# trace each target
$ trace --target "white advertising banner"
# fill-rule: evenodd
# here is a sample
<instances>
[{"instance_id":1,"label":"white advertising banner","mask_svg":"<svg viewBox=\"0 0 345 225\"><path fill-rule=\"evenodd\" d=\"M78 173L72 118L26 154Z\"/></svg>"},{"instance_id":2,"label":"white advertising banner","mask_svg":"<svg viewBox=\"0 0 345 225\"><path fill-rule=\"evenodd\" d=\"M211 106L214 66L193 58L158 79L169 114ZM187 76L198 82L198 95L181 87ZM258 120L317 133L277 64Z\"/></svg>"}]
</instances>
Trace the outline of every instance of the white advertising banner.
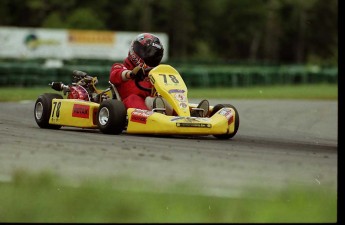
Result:
<instances>
[{"instance_id":1,"label":"white advertising banner","mask_svg":"<svg viewBox=\"0 0 345 225\"><path fill-rule=\"evenodd\" d=\"M123 60L127 55L131 41L141 32L121 32L105 31L83 30L51 29L35 28L0 27L0 58L18 58L22 59L29 58L64 59L71 59L75 58L84 59L96 59ZM153 33L159 37L164 47L164 52L163 61L167 60L168 56L168 36L164 33Z\"/></svg>"}]
</instances>

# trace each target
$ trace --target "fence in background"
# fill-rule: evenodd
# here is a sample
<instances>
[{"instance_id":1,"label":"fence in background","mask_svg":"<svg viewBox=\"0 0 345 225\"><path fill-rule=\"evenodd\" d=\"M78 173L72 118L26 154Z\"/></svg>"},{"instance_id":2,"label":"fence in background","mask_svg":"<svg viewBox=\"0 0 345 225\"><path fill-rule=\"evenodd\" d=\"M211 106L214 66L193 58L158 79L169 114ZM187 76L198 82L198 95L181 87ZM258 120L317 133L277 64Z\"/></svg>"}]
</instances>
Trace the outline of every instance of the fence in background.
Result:
<instances>
[{"instance_id":1,"label":"fence in background","mask_svg":"<svg viewBox=\"0 0 345 225\"><path fill-rule=\"evenodd\" d=\"M322 83L338 83L338 67L332 67L305 66L297 65L269 66L193 66L189 67L183 66L175 66L184 79L187 87L240 87L260 85L293 84ZM108 81L111 64L95 65L78 65L66 64L58 68L50 68L39 62L0 62L0 86L21 86L25 87L40 86L46 86L53 81L61 81L69 84L72 80L72 70L82 70L93 76L97 76L99 81L99 86L104 87L108 85Z\"/></svg>"}]
</instances>

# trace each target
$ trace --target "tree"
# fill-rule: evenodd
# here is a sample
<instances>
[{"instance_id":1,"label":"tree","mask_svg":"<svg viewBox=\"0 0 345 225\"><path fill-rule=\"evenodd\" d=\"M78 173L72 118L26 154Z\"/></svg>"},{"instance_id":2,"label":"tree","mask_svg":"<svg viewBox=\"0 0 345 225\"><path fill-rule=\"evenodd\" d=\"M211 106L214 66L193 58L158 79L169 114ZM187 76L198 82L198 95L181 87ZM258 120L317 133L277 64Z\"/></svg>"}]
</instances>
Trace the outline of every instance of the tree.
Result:
<instances>
[{"instance_id":1,"label":"tree","mask_svg":"<svg viewBox=\"0 0 345 225\"><path fill-rule=\"evenodd\" d=\"M337 63L338 49L338 0L218 0L214 1L204 0L88 0L71 0L67 1L55 0L0 0L0 26L60 28L126 31L151 32L166 32L169 36L170 59L193 59L236 60L258 62L263 61L289 63L295 63L318 62Z\"/></svg>"}]
</instances>

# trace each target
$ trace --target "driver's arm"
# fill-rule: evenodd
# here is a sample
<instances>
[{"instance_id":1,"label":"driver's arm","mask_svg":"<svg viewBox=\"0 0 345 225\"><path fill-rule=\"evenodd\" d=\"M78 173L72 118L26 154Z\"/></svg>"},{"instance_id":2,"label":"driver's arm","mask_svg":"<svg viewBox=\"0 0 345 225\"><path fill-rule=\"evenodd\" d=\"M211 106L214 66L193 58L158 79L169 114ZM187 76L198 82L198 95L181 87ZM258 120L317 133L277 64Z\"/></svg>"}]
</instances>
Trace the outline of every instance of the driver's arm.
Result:
<instances>
[{"instance_id":1,"label":"driver's arm","mask_svg":"<svg viewBox=\"0 0 345 225\"><path fill-rule=\"evenodd\" d=\"M127 81L131 79L131 75L132 71L128 70L124 70L121 74L122 78L123 81Z\"/></svg>"},{"instance_id":2,"label":"driver's arm","mask_svg":"<svg viewBox=\"0 0 345 225\"><path fill-rule=\"evenodd\" d=\"M110 79L109 77L110 82L116 85L118 85L125 81L129 80L130 79L129 74L131 71L132 70L128 70L123 64L115 63L112 67L110 73Z\"/></svg>"},{"instance_id":3,"label":"driver's arm","mask_svg":"<svg viewBox=\"0 0 345 225\"><path fill-rule=\"evenodd\" d=\"M113 65L110 73L110 82L114 84L119 84L123 82L125 82L131 79L134 79L143 80L145 76L145 72L143 68L143 67L138 66L134 68L132 69L134 70L128 70L124 65L115 63L117 64L115 64Z\"/></svg>"}]
</instances>

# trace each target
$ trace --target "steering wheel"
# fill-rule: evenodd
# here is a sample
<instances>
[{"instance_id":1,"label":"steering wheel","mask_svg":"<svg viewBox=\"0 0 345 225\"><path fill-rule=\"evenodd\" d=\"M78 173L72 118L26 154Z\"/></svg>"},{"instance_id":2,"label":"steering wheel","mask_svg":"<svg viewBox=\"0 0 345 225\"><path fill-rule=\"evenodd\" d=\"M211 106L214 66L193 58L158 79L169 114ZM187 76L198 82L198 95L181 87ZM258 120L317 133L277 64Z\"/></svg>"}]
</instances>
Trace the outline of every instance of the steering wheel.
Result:
<instances>
[{"instance_id":1,"label":"steering wheel","mask_svg":"<svg viewBox=\"0 0 345 225\"><path fill-rule=\"evenodd\" d=\"M143 81L143 79L137 78L135 78L135 83L138 88L144 91L151 92L151 88L149 88L141 86L142 85L138 82ZM146 78L148 74L154 67L149 67L144 69L145 75Z\"/></svg>"}]
</instances>

